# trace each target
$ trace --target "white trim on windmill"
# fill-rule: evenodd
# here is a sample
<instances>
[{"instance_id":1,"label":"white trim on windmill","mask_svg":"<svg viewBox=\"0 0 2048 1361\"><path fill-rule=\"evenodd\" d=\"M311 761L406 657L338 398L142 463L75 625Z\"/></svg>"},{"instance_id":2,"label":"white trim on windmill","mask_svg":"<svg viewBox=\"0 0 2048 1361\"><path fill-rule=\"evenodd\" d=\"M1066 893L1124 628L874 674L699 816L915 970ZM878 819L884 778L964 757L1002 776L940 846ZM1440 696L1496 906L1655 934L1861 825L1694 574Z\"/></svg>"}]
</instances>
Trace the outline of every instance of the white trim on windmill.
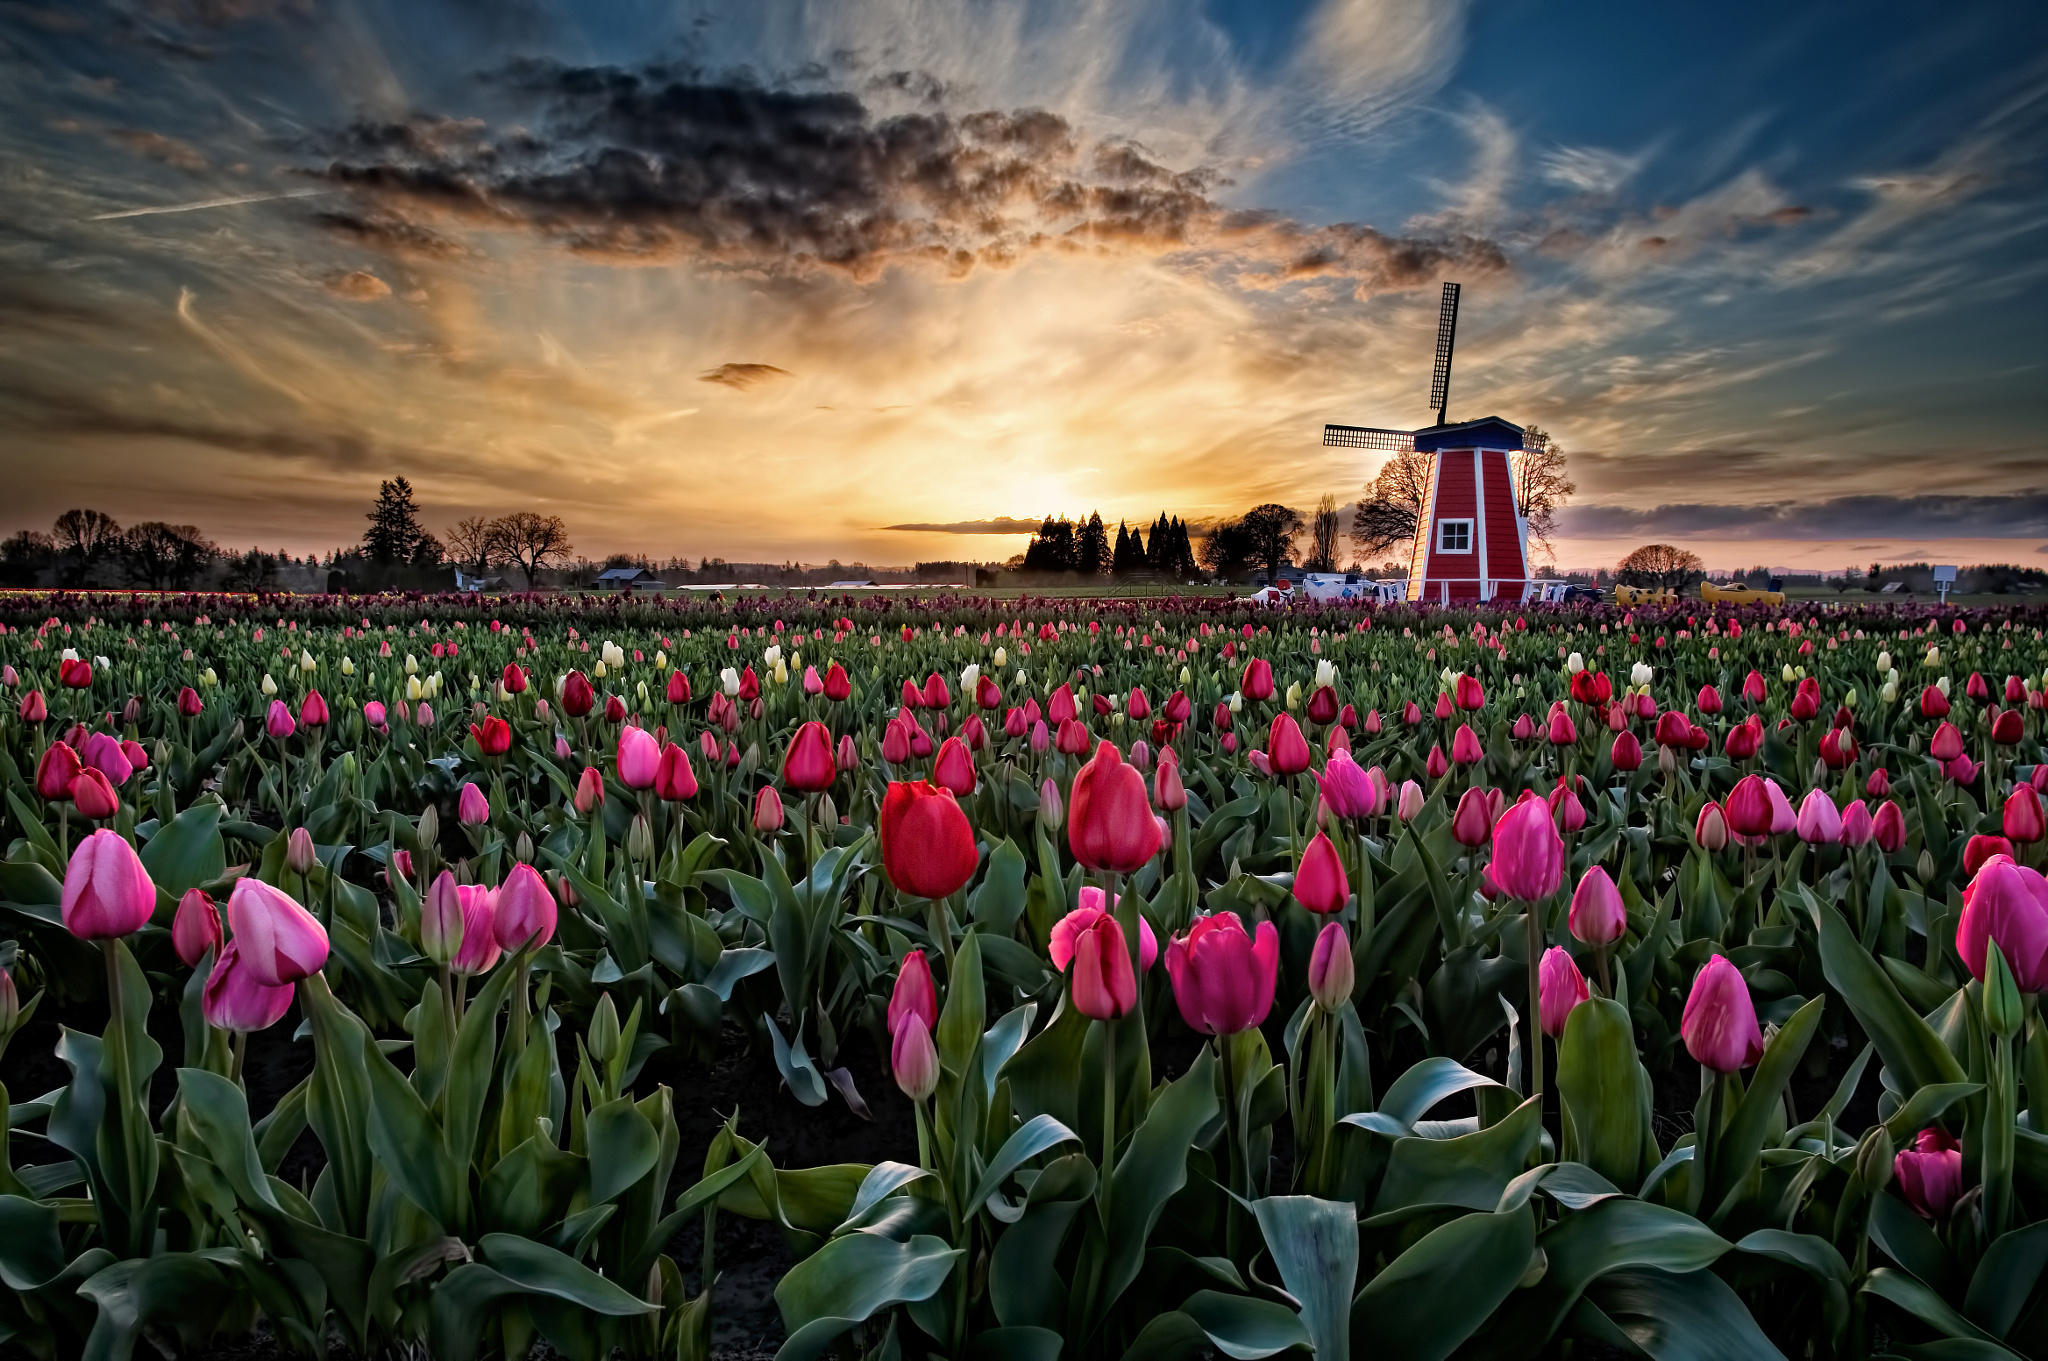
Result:
<instances>
[{"instance_id":1,"label":"white trim on windmill","mask_svg":"<svg viewBox=\"0 0 2048 1361\"><path fill-rule=\"evenodd\" d=\"M1523 599L1531 588L1527 523L1514 456L1528 451L1524 428L1498 417L1455 423L1447 421L1449 385L1461 288L1455 281L1443 284L1430 396L1437 418L1435 425L1415 430L1325 424L1323 446L1430 454L1423 510L1416 527L1407 594L1410 601L1492 600L1504 589ZM1446 455L1463 452L1470 454L1470 502L1459 492L1445 502ZM1514 527L1514 542L1488 534L1488 523L1500 511ZM1463 541L1464 548L1449 548L1446 534Z\"/></svg>"}]
</instances>

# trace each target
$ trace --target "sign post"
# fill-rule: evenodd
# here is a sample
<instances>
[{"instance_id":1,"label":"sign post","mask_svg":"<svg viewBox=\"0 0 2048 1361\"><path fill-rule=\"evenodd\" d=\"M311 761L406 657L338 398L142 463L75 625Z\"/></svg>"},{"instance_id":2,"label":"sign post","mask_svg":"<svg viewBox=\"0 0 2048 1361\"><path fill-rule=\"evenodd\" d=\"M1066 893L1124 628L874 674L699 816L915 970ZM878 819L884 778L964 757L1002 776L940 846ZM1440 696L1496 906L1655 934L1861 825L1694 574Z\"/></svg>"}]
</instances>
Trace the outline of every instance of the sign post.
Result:
<instances>
[{"instance_id":1,"label":"sign post","mask_svg":"<svg viewBox=\"0 0 2048 1361\"><path fill-rule=\"evenodd\" d=\"M1932 570L1932 575L1941 603L1945 604L1948 595L1956 580L1958 568L1954 565L1935 565Z\"/></svg>"}]
</instances>

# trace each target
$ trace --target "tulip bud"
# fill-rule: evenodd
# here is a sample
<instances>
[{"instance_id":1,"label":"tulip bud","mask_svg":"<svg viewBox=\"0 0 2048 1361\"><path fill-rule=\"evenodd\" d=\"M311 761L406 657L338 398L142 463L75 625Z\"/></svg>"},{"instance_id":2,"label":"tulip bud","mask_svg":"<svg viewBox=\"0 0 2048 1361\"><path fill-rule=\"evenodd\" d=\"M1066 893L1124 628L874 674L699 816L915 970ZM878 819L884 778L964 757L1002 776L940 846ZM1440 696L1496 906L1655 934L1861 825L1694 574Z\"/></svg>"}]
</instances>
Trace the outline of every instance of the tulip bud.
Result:
<instances>
[{"instance_id":1,"label":"tulip bud","mask_svg":"<svg viewBox=\"0 0 2048 1361\"><path fill-rule=\"evenodd\" d=\"M0 1047L4 1047L5 1042L19 1026L21 1009L18 990L14 980L8 970L0 967Z\"/></svg>"},{"instance_id":2,"label":"tulip bud","mask_svg":"<svg viewBox=\"0 0 2048 1361\"><path fill-rule=\"evenodd\" d=\"M760 789L754 800L752 823L755 831L765 836L774 834L782 829L785 821L785 810L775 786L767 785Z\"/></svg>"},{"instance_id":3,"label":"tulip bud","mask_svg":"<svg viewBox=\"0 0 2048 1361\"><path fill-rule=\"evenodd\" d=\"M891 1055L892 1074L900 1090L914 1102L928 1100L937 1089L940 1073L940 1066L930 1030L917 1015L907 1014L899 1019L892 1036Z\"/></svg>"},{"instance_id":4,"label":"tulip bud","mask_svg":"<svg viewBox=\"0 0 2048 1361\"><path fill-rule=\"evenodd\" d=\"M1885 1124L1879 1121L1874 1123L1859 1142L1854 1159L1855 1169L1867 1195L1874 1196L1883 1191L1894 1177L1895 1167L1894 1143Z\"/></svg>"},{"instance_id":5,"label":"tulip bud","mask_svg":"<svg viewBox=\"0 0 2048 1361\"><path fill-rule=\"evenodd\" d=\"M297 827L288 835L285 857L285 865L293 873L302 877L308 874L317 861L317 853L309 832L305 827Z\"/></svg>"},{"instance_id":6,"label":"tulip bud","mask_svg":"<svg viewBox=\"0 0 2048 1361\"><path fill-rule=\"evenodd\" d=\"M455 879L450 872L443 870L429 888L421 907L420 936L421 953L436 965L445 966L451 963L460 951L464 934L464 917Z\"/></svg>"},{"instance_id":7,"label":"tulip bud","mask_svg":"<svg viewBox=\"0 0 2048 1361\"><path fill-rule=\"evenodd\" d=\"M651 827L645 815L636 813L630 826L627 839L627 849L630 858L639 863L644 863L652 858L653 844Z\"/></svg>"},{"instance_id":8,"label":"tulip bud","mask_svg":"<svg viewBox=\"0 0 2048 1361\"><path fill-rule=\"evenodd\" d=\"M1063 823L1064 815L1064 805L1058 784L1049 776L1042 782L1037 813L1039 824L1048 831L1057 832Z\"/></svg>"},{"instance_id":9,"label":"tulip bud","mask_svg":"<svg viewBox=\"0 0 2048 1361\"><path fill-rule=\"evenodd\" d=\"M2018 986L1996 939L1986 941L1986 956L1983 985L1983 1006L1986 1025L2002 1039L2009 1039L2018 1032L2025 1015Z\"/></svg>"},{"instance_id":10,"label":"tulip bud","mask_svg":"<svg viewBox=\"0 0 2048 1361\"><path fill-rule=\"evenodd\" d=\"M1309 989L1315 1000L1325 1011L1334 1013L1349 1001L1355 985L1355 966L1350 945L1341 923L1332 920L1320 932L1313 948L1309 968Z\"/></svg>"},{"instance_id":11,"label":"tulip bud","mask_svg":"<svg viewBox=\"0 0 2048 1361\"><path fill-rule=\"evenodd\" d=\"M609 993L603 993L593 1011L586 1038L587 1049L594 1062L601 1064L609 1062L619 1051L621 1040L621 1026L616 1007Z\"/></svg>"},{"instance_id":12,"label":"tulip bud","mask_svg":"<svg viewBox=\"0 0 2048 1361\"><path fill-rule=\"evenodd\" d=\"M418 842L422 849L429 850L438 845L440 833L437 808L432 804L428 804L422 811L417 822L416 833Z\"/></svg>"}]
</instances>

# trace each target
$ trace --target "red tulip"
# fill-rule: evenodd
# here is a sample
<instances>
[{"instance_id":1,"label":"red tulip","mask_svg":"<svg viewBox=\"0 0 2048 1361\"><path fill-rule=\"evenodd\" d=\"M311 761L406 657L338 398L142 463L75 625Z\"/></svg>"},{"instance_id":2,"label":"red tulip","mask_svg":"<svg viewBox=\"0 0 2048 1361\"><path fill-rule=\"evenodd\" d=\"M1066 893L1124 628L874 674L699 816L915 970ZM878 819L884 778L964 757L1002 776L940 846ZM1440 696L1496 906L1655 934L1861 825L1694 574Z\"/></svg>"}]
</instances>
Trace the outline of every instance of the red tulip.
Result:
<instances>
[{"instance_id":1,"label":"red tulip","mask_svg":"<svg viewBox=\"0 0 2048 1361\"><path fill-rule=\"evenodd\" d=\"M1682 1014L1680 1032L1690 1055L1703 1066L1724 1075L1752 1065L1762 1057L1764 1043L1746 981L1734 965L1717 952L1697 974Z\"/></svg>"},{"instance_id":2,"label":"red tulip","mask_svg":"<svg viewBox=\"0 0 2048 1361\"><path fill-rule=\"evenodd\" d=\"M1962 1192L1963 1159L1960 1143L1937 1128L1921 1130L1912 1146L1895 1154L1894 1174L1904 1200L1921 1216L1935 1220L1946 1219Z\"/></svg>"},{"instance_id":3,"label":"red tulip","mask_svg":"<svg viewBox=\"0 0 2048 1361\"><path fill-rule=\"evenodd\" d=\"M60 739L49 746L38 763L36 777L37 794L46 801L53 802L69 799L72 785L82 770L83 764L76 751Z\"/></svg>"},{"instance_id":4,"label":"red tulip","mask_svg":"<svg viewBox=\"0 0 2048 1361\"><path fill-rule=\"evenodd\" d=\"M227 905L227 924L242 952L243 963L255 980L272 987L283 986L320 971L330 953L327 933L318 920L287 893L257 879L246 877L236 880Z\"/></svg>"},{"instance_id":5,"label":"red tulip","mask_svg":"<svg viewBox=\"0 0 2048 1361\"><path fill-rule=\"evenodd\" d=\"M912 950L904 955L900 963L886 1015L887 1026L893 1032L905 1016L915 1017L928 1029L935 1028L939 1018L939 1007L935 984L927 956L922 951Z\"/></svg>"},{"instance_id":6,"label":"red tulip","mask_svg":"<svg viewBox=\"0 0 2048 1361\"><path fill-rule=\"evenodd\" d=\"M2017 784L2006 798L2002 812L2002 829L2007 839L2015 843L2028 844L2041 840L2048 828L2044 828L2044 810L2040 796L2031 784Z\"/></svg>"},{"instance_id":7,"label":"red tulip","mask_svg":"<svg viewBox=\"0 0 2048 1361\"><path fill-rule=\"evenodd\" d=\"M90 663L82 659L73 658L60 661L59 668L60 683L68 688L81 689L89 687L92 681L92 669Z\"/></svg>"},{"instance_id":8,"label":"red tulip","mask_svg":"<svg viewBox=\"0 0 2048 1361\"><path fill-rule=\"evenodd\" d=\"M1433 710L1434 717L1439 721L1446 721L1452 717L1454 709L1448 692L1440 692L1436 700Z\"/></svg>"},{"instance_id":9,"label":"red tulip","mask_svg":"<svg viewBox=\"0 0 2048 1361\"><path fill-rule=\"evenodd\" d=\"M572 801L578 814L587 815L604 803L604 787L602 774L597 768L586 766L579 777Z\"/></svg>"},{"instance_id":10,"label":"red tulip","mask_svg":"<svg viewBox=\"0 0 2048 1361\"><path fill-rule=\"evenodd\" d=\"M1553 706L1548 717L1546 731L1546 739L1551 745L1563 747L1573 745L1578 739L1577 729L1572 719L1562 706Z\"/></svg>"},{"instance_id":11,"label":"red tulip","mask_svg":"<svg viewBox=\"0 0 2048 1361\"><path fill-rule=\"evenodd\" d=\"M102 821L113 817L120 809L119 797L107 775L97 768L87 767L74 778L68 791L70 800L82 816L92 821Z\"/></svg>"},{"instance_id":12,"label":"red tulip","mask_svg":"<svg viewBox=\"0 0 2048 1361\"><path fill-rule=\"evenodd\" d=\"M507 662L502 669L500 683L503 690L508 694L515 695L524 693L529 683L527 672L515 662Z\"/></svg>"},{"instance_id":13,"label":"red tulip","mask_svg":"<svg viewBox=\"0 0 2048 1361\"><path fill-rule=\"evenodd\" d=\"M1187 796L1180 772L1179 762L1173 755L1172 748L1164 748L1153 777L1153 802L1160 811L1169 813L1178 811L1187 805Z\"/></svg>"},{"instance_id":14,"label":"red tulip","mask_svg":"<svg viewBox=\"0 0 2048 1361\"><path fill-rule=\"evenodd\" d=\"M1105 891L1100 886L1086 885L1079 890L1078 906L1055 923L1051 933L1048 953L1055 970L1064 973L1075 954L1076 944L1082 933L1104 914ZM1148 972L1156 961L1158 950L1157 940L1149 921L1140 914L1140 969Z\"/></svg>"},{"instance_id":15,"label":"red tulip","mask_svg":"<svg viewBox=\"0 0 2048 1361\"><path fill-rule=\"evenodd\" d=\"M1873 840L1875 833L1874 821L1866 803L1861 800L1852 800L1841 812L1840 844L1853 847L1867 844Z\"/></svg>"},{"instance_id":16,"label":"red tulip","mask_svg":"<svg viewBox=\"0 0 2048 1361\"><path fill-rule=\"evenodd\" d=\"M941 746L934 764L932 782L952 792L956 798L965 798L973 793L977 785L976 773L972 757L966 745L957 737L949 737Z\"/></svg>"},{"instance_id":17,"label":"red tulip","mask_svg":"<svg viewBox=\"0 0 2048 1361\"><path fill-rule=\"evenodd\" d=\"M660 749L652 785L658 797L667 802L681 802L694 798L700 789L687 749L672 743Z\"/></svg>"},{"instance_id":18,"label":"red tulip","mask_svg":"<svg viewBox=\"0 0 2048 1361\"><path fill-rule=\"evenodd\" d=\"M1542 1033L1554 1039L1562 1036L1571 1012L1590 997L1590 990L1586 980L1570 953L1561 947L1550 947L1542 956L1538 970L1538 1018Z\"/></svg>"},{"instance_id":19,"label":"red tulip","mask_svg":"<svg viewBox=\"0 0 2048 1361\"><path fill-rule=\"evenodd\" d=\"M1049 696L1045 710L1045 719L1054 729L1077 719L1078 710L1071 685L1063 683Z\"/></svg>"},{"instance_id":20,"label":"red tulip","mask_svg":"<svg viewBox=\"0 0 2048 1361\"><path fill-rule=\"evenodd\" d=\"M1343 865L1334 845L1325 833L1318 832L1304 850L1292 886L1293 899L1311 912L1327 914L1341 911L1348 900L1350 889Z\"/></svg>"},{"instance_id":21,"label":"red tulip","mask_svg":"<svg viewBox=\"0 0 2048 1361\"><path fill-rule=\"evenodd\" d=\"M1610 761L1617 771L1632 772L1640 767L1643 757L1642 745L1632 732L1625 730L1616 736L1610 750Z\"/></svg>"},{"instance_id":22,"label":"red tulip","mask_svg":"<svg viewBox=\"0 0 2048 1361\"><path fill-rule=\"evenodd\" d=\"M181 687L177 700L177 710L181 716L189 719L198 716L203 710L204 706L196 690L189 686Z\"/></svg>"},{"instance_id":23,"label":"red tulip","mask_svg":"<svg viewBox=\"0 0 2048 1361\"><path fill-rule=\"evenodd\" d=\"M1121 873L1136 872L1158 852L1162 839L1149 804L1144 779L1138 771L1123 762L1116 746L1106 741L1098 746L1094 756L1075 776L1071 790L1068 825L1070 849L1081 864L1094 870Z\"/></svg>"},{"instance_id":24,"label":"red tulip","mask_svg":"<svg viewBox=\"0 0 2048 1361\"><path fill-rule=\"evenodd\" d=\"M1972 672L1966 681L1965 690L1967 697L1974 701L1982 703L1989 699L1989 687L1981 673Z\"/></svg>"},{"instance_id":25,"label":"red tulip","mask_svg":"<svg viewBox=\"0 0 2048 1361\"><path fill-rule=\"evenodd\" d=\"M1921 692L1918 703L1919 714L1924 718L1945 718L1950 711L1950 703L1946 694L1936 685L1929 685Z\"/></svg>"},{"instance_id":26,"label":"red tulip","mask_svg":"<svg viewBox=\"0 0 2048 1361\"><path fill-rule=\"evenodd\" d=\"M1253 658L1246 665L1242 674L1239 691L1246 700L1255 702L1269 700L1274 695L1274 679L1270 663L1264 659Z\"/></svg>"},{"instance_id":27,"label":"red tulip","mask_svg":"<svg viewBox=\"0 0 2048 1361\"><path fill-rule=\"evenodd\" d=\"M509 751L512 735L509 723L503 718L493 715L485 718L481 724L471 725L470 732L481 753L486 756L502 756Z\"/></svg>"},{"instance_id":28,"label":"red tulip","mask_svg":"<svg viewBox=\"0 0 2048 1361\"><path fill-rule=\"evenodd\" d=\"M885 872L898 890L912 896L933 899L944 898L964 886L972 878L979 859L971 827L950 791L921 780L889 783L877 822Z\"/></svg>"},{"instance_id":29,"label":"red tulip","mask_svg":"<svg viewBox=\"0 0 2048 1361\"><path fill-rule=\"evenodd\" d=\"M1339 701L1336 691L1331 686L1325 685L1316 688L1310 697L1307 706L1307 715L1312 722L1326 727L1336 721L1339 711Z\"/></svg>"},{"instance_id":30,"label":"red tulip","mask_svg":"<svg viewBox=\"0 0 2048 1361\"><path fill-rule=\"evenodd\" d=\"M40 691L32 688L23 697L18 706L18 715L23 722L40 724L48 718L47 702Z\"/></svg>"},{"instance_id":31,"label":"red tulip","mask_svg":"<svg viewBox=\"0 0 2048 1361\"><path fill-rule=\"evenodd\" d=\"M1055 746L1063 754L1072 756L1086 754L1092 739L1085 726L1075 719L1069 719L1059 725Z\"/></svg>"},{"instance_id":32,"label":"red tulip","mask_svg":"<svg viewBox=\"0 0 2048 1361\"><path fill-rule=\"evenodd\" d=\"M572 670L563 679L560 694L560 701L564 713L573 718L580 718L590 713L596 702L595 690L588 678L579 670Z\"/></svg>"},{"instance_id":33,"label":"red tulip","mask_svg":"<svg viewBox=\"0 0 2048 1361\"><path fill-rule=\"evenodd\" d=\"M1975 834L1966 841L1963 857L1963 867L1966 874L1975 875L1988 861L1997 856L2014 857L2016 853L2011 842L2005 837L1995 834Z\"/></svg>"},{"instance_id":34,"label":"red tulip","mask_svg":"<svg viewBox=\"0 0 2048 1361\"><path fill-rule=\"evenodd\" d=\"M829 732L821 722L812 719L800 726L785 753L782 768L782 780L787 787L797 792L814 793L830 789L836 777L837 768Z\"/></svg>"},{"instance_id":35,"label":"red tulip","mask_svg":"<svg viewBox=\"0 0 2048 1361\"><path fill-rule=\"evenodd\" d=\"M1074 1005L1083 1014L1099 1021L1115 1020L1129 1013L1136 1004L1137 986L1127 941L1113 913L1099 910L1093 919L1078 926L1069 937L1068 966L1062 970L1070 976Z\"/></svg>"},{"instance_id":36,"label":"red tulip","mask_svg":"<svg viewBox=\"0 0 2048 1361\"><path fill-rule=\"evenodd\" d=\"M1895 853L1905 842L1907 834L1902 811L1895 802L1887 800L1876 809L1873 818L1873 836L1876 843L1885 854Z\"/></svg>"},{"instance_id":37,"label":"red tulip","mask_svg":"<svg viewBox=\"0 0 2048 1361\"><path fill-rule=\"evenodd\" d=\"M1772 832L1773 810L1768 784L1761 776L1750 774L1739 780L1723 805L1729 829L1736 834L1744 836L1764 836Z\"/></svg>"},{"instance_id":38,"label":"red tulip","mask_svg":"<svg viewBox=\"0 0 2048 1361\"><path fill-rule=\"evenodd\" d=\"M1279 948L1277 933L1270 920L1259 922L1255 934L1248 933L1235 913L1224 911L1198 918L1185 935L1175 937L1167 947L1166 966L1180 1012L1189 1027L1209 1036L1234 1034L1260 1025L1270 1010L1276 985Z\"/></svg>"},{"instance_id":39,"label":"red tulip","mask_svg":"<svg viewBox=\"0 0 2048 1361\"><path fill-rule=\"evenodd\" d=\"M1312 759L1309 747L1298 725L1292 716L1283 710L1275 715L1269 727L1266 751L1275 776L1290 777L1308 769Z\"/></svg>"},{"instance_id":40,"label":"red tulip","mask_svg":"<svg viewBox=\"0 0 2048 1361\"><path fill-rule=\"evenodd\" d=\"M1454 698L1456 706L1460 709L1468 711L1477 710L1485 705L1485 692L1481 683L1475 676L1460 673L1454 681Z\"/></svg>"},{"instance_id":41,"label":"red tulip","mask_svg":"<svg viewBox=\"0 0 2048 1361\"><path fill-rule=\"evenodd\" d=\"M1469 726L1461 724L1453 736L1450 756L1453 763L1460 766L1470 766L1478 763L1484 758L1484 752L1476 735Z\"/></svg>"},{"instance_id":42,"label":"red tulip","mask_svg":"<svg viewBox=\"0 0 2048 1361\"><path fill-rule=\"evenodd\" d=\"M1762 703L1766 697L1766 687L1764 679L1758 671L1752 669L1747 675L1743 684L1743 695L1746 701L1753 705Z\"/></svg>"},{"instance_id":43,"label":"red tulip","mask_svg":"<svg viewBox=\"0 0 2048 1361\"><path fill-rule=\"evenodd\" d=\"M977 677L974 697L976 705L983 710L993 710L1001 706L1002 700L1001 690L993 678L987 675Z\"/></svg>"},{"instance_id":44,"label":"red tulip","mask_svg":"<svg viewBox=\"0 0 2048 1361\"><path fill-rule=\"evenodd\" d=\"M1485 791L1476 785L1465 790L1454 812L1451 825L1453 836L1462 846L1471 847L1483 846L1491 840L1493 815Z\"/></svg>"},{"instance_id":45,"label":"red tulip","mask_svg":"<svg viewBox=\"0 0 2048 1361\"><path fill-rule=\"evenodd\" d=\"M824 694L827 699L834 702L842 702L850 697L851 690L850 681L846 672L841 664L835 661L828 666L824 679Z\"/></svg>"},{"instance_id":46,"label":"red tulip","mask_svg":"<svg viewBox=\"0 0 2048 1361\"><path fill-rule=\"evenodd\" d=\"M324 699L317 690L311 690L303 697L298 716L298 723L300 727L315 728L326 725L330 720L329 708Z\"/></svg>"},{"instance_id":47,"label":"red tulip","mask_svg":"<svg viewBox=\"0 0 2048 1361\"><path fill-rule=\"evenodd\" d=\"M1702 687L1698 693L1696 701L1697 707L1702 713L1712 715L1723 711L1723 702L1720 693L1716 687L1710 684Z\"/></svg>"},{"instance_id":48,"label":"red tulip","mask_svg":"<svg viewBox=\"0 0 2048 1361\"><path fill-rule=\"evenodd\" d=\"M2024 715L2019 709L2007 709L1998 713L1991 723L1990 735L1994 743L2006 746L2016 746L2025 738Z\"/></svg>"}]
</instances>

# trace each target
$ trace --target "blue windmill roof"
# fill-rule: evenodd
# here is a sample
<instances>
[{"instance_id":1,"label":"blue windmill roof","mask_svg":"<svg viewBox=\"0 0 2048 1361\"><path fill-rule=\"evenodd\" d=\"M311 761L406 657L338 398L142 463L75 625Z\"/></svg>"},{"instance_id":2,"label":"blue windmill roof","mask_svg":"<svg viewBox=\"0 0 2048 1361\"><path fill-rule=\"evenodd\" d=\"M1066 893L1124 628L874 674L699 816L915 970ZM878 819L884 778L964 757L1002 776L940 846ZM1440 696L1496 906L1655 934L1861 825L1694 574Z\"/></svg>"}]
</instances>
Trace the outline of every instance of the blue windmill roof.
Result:
<instances>
[{"instance_id":1,"label":"blue windmill roof","mask_svg":"<svg viewBox=\"0 0 2048 1361\"><path fill-rule=\"evenodd\" d=\"M1416 450L1426 452L1448 449L1478 448L1508 450L1524 450L1524 428L1498 417L1490 416L1482 419L1424 428L1414 432L1413 439Z\"/></svg>"}]
</instances>

